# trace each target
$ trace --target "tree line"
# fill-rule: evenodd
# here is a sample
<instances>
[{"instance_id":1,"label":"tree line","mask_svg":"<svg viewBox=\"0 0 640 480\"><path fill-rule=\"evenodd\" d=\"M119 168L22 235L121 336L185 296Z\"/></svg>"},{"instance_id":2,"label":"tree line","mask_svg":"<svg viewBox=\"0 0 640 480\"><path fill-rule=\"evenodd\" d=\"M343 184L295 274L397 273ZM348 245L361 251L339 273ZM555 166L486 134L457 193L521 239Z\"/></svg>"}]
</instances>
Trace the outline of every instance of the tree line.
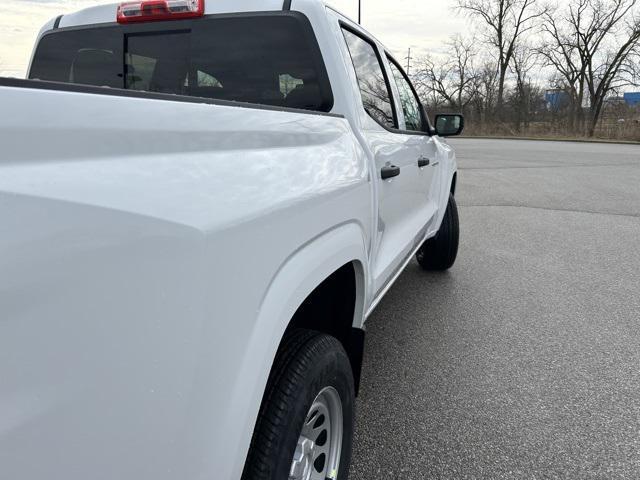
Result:
<instances>
[{"instance_id":1,"label":"tree line","mask_svg":"<svg viewBox=\"0 0 640 480\"><path fill-rule=\"evenodd\" d=\"M423 99L432 111L441 110L460 111L466 115L470 133L505 135L600 136L640 140L640 107L634 108L619 99L623 92L640 86L640 0L566 0L553 5L540 0L458 0L457 12L468 17L476 28L471 34L452 36L445 46L443 55L432 55L421 58L412 70L412 77Z\"/></svg>"}]
</instances>

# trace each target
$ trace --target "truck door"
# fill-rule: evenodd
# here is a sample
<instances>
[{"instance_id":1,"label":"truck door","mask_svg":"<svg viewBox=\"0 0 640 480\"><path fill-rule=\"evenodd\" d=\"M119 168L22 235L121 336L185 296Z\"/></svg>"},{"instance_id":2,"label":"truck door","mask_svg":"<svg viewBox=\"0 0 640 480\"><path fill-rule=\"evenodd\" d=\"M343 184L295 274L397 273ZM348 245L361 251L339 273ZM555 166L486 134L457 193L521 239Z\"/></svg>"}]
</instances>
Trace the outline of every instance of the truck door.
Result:
<instances>
[{"instance_id":1,"label":"truck door","mask_svg":"<svg viewBox=\"0 0 640 480\"><path fill-rule=\"evenodd\" d=\"M415 249L426 232L426 225L433 214L423 185L427 183L433 174L430 169L425 172L421 165L428 156L428 136L423 132L407 131L400 109L396 108L394 97L395 82L390 76L381 50L375 42L355 28L342 25L342 29L353 65L364 109L362 124L362 135L373 157L375 188L377 192L378 208L377 229L371 255L371 268L374 279L373 291L374 297L381 293Z\"/></svg>"},{"instance_id":2,"label":"truck door","mask_svg":"<svg viewBox=\"0 0 640 480\"><path fill-rule=\"evenodd\" d=\"M415 89L403 69L388 53L387 58L391 74L392 81L397 90L399 117L399 122L406 135L413 135L412 139L407 143L418 166L418 187L424 224L437 217L440 187L438 183L441 177L440 172L442 158L435 140L430 131L430 126Z\"/></svg>"}]
</instances>

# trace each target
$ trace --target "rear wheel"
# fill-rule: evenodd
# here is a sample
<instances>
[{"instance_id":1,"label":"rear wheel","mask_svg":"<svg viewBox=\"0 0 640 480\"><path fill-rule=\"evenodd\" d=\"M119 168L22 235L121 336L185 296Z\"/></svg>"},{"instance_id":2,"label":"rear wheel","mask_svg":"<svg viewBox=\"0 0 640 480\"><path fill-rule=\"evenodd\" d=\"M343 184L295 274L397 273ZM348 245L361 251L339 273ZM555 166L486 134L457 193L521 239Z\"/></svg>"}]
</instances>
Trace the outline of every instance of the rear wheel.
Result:
<instances>
[{"instance_id":1,"label":"rear wheel","mask_svg":"<svg viewBox=\"0 0 640 480\"><path fill-rule=\"evenodd\" d=\"M459 220L457 206L454 196L450 194L446 212L441 227L436 236L425 241L415 256L423 269L433 271L443 271L452 267L457 257L459 242Z\"/></svg>"},{"instance_id":2,"label":"rear wheel","mask_svg":"<svg viewBox=\"0 0 640 480\"><path fill-rule=\"evenodd\" d=\"M287 336L276 358L261 408L243 475L243 480L346 480L348 475L352 443L355 395L353 378L348 357L339 341L332 337L308 330L296 330Z\"/></svg>"}]
</instances>

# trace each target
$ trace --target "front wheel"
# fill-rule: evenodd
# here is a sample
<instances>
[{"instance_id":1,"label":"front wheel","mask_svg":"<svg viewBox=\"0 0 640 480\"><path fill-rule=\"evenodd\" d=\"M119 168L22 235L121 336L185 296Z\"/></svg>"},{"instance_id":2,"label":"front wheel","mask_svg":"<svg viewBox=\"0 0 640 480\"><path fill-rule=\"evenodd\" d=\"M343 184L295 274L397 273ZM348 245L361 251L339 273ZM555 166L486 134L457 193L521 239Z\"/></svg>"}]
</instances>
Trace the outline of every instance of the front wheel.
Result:
<instances>
[{"instance_id":1,"label":"front wheel","mask_svg":"<svg viewBox=\"0 0 640 480\"><path fill-rule=\"evenodd\" d=\"M452 267L455 262L457 255L459 243L459 220L457 206L454 196L450 194L446 212L441 226L436 236L430 239L426 240L417 253L416 257L418 262L423 269L433 271L442 271L447 270Z\"/></svg>"},{"instance_id":2,"label":"front wheel","mask_svg":"<svg viewBox=\"0 0 640 480\"><path fill-rule=\"evenodd\" d=\"M348 357L339 341L332 337L308 330L295 330L288 335L278 353L267 386L243 475L242 480L347 480L351 453L353 431L355 394L353 377Z\"/></svg>"}]
</instances>

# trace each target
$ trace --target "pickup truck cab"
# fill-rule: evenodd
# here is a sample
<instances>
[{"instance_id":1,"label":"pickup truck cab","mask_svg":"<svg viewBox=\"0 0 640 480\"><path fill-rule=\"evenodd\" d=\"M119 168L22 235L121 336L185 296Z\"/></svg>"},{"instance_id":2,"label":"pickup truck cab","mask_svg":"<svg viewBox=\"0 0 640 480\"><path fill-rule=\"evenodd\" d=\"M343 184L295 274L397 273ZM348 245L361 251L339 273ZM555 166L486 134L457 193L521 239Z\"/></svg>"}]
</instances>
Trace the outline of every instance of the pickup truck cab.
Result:
<instances>
[{"instance_id":1,"label":"pickup truck cab","mask_svg":"<svg viewBox=\"0 0 640 480\"><path fill-rule=\"evenodd\" d=\"M0 79L0 273L0 478L15 480L347 479L351 452L355 397L359 381L366 319L414 255L425 269L446 270L454 264L458 246L455 154L443 137L459 134L464 126L460 115L439 115L432 126L411 82L389 51L363 28L317 0L169 0L148 0L92 8L50 20L38 37L27 80Z\"/></svg>"}]
</instances>

